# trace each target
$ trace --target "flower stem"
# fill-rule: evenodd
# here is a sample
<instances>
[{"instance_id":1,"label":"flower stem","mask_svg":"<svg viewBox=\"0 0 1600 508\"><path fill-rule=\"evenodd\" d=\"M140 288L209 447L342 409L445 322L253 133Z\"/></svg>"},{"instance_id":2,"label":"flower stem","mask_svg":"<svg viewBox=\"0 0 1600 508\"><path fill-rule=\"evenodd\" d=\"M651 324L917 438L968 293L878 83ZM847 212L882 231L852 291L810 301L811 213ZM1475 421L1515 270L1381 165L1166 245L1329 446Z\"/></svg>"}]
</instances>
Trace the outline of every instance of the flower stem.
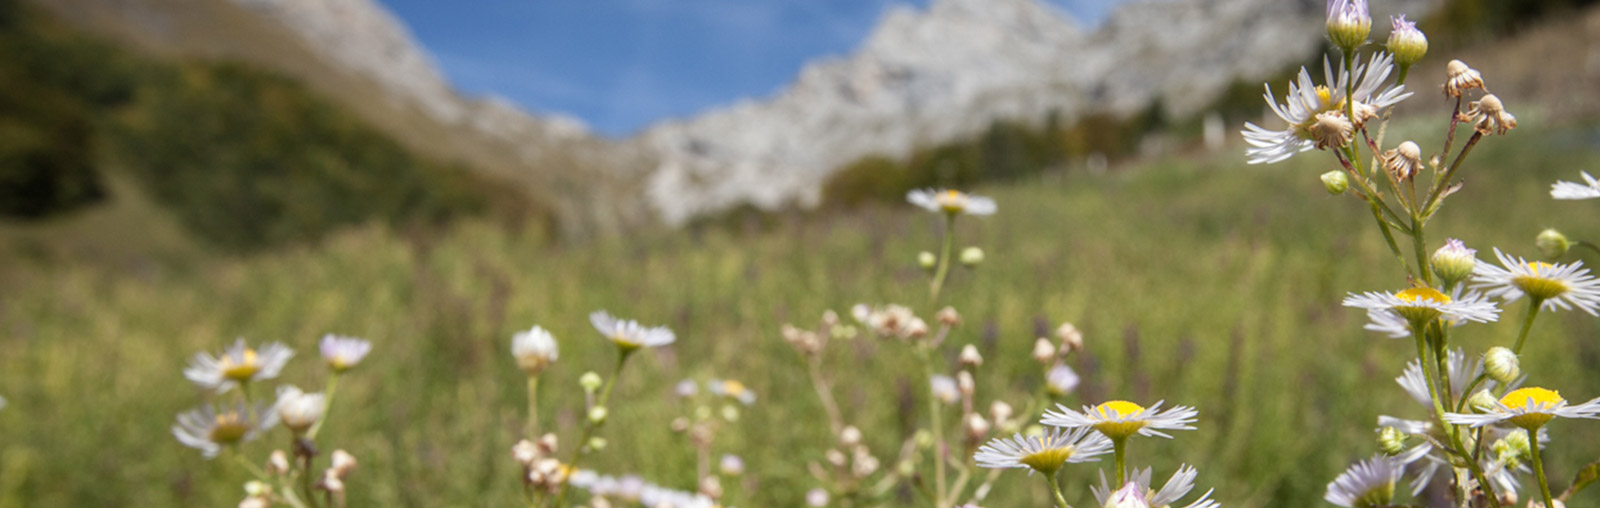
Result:
<instances>
[{"instance_id":1,"label":"flower stem","mask_svg":"<svg viewBox=\"0 0 1600 508\"><path fill-rule=\"evenodd\" d=\"M1537 428L1527 429L1529 437L1534 469L1539 482L1541 493L1543 497L1545 507L1550 508L1554 507L1550 490L1547 482L1547 478L1542 465L1542 460L1537 433Z\"/></svg>"},{"instance_id":2,"label":"flower stem","mask_svg":"<svg viewBox=\"0 0 1600 508\"><path fill-rule=\"evenodd\" d=\"M1055 498L1058 508L1070 508L1059 485L1055 472L1051 472L1051 473L1043 475L1050 487Z\"/></svg>"},{"instance_id":3,"label":"flower stem","mask_svg":"<svg viewBox=\"0 0 1600 508\"><path fill-rule=\"evenodd\" d=\"M1535 319L1541 308L1542 300L1537 298L1530 297L1529 302L1529 309L1526 315L1513 349L1513 353L1519 355L1530 332Z\"/></svg>"},{"instance_id":4,"label":"flower stem","mask_svg":"<svg viewBox=\"0 0 1600 508\"><path fill-rule=\"evenodd\" d=\"M538 405L537 403L539 379L537 375L529 375L527 379L527 418L525 434L528 439L537 439L538 431Z\"/></svg>"},{"instance_id":5,"label":"flower stem","mask_svg":"<svg viewBox=\"0 0 1600 508\"><path fill-rule=\"evenodd\" d=\"M946 502L946 467L945 463L946 445L943 435L942 419L940 402L930 391L929 404L931 423L931 431L934 439L935 483L935 508L943 508ZM934 369L932 356L928 350L919 348L919 352L930 387L934 374ZM947 235L946 248L946 254L948 255L949 240ZM937 290L937 285L934 290L936 298Z\"/></svg>"},{"instance_id":6,"label":"flower stem","mask_svg":"<svg viewBox=\"0 0 1600 508\"><path fill-rule=\"evenodd\" d=\"M316 436L323 424L327 419L330 411L340 375L337 371L330 375L325 390L323 414L312 426L307 432L306 439L314 441Z\"/></svg>"},{"instance_id":7,"label":"flower stem","mask_svg":"<svg viewBox=\"0 0 1600 508\"><path fill-rule=\"evenodd\" d=\"M1115 461L1114 465L1116 469L1115 476L1117 480L1113 489L1119 489L1125 484L1126 480L1125 455L1126 443L1126 437L1113 439Z\"/></svg>"},{"instance_id":8,"label":"flower stem","mask_svg":"<svg viewBox=\"0 0 1600 508\"><path fill-rule=\"evenodd\" d=\"M599 424L588 418L587 411L584 418L586 422L580 438L574 445L572 454L566 466L569 473L563 475L560 488L553 502L555 507L565 506L565 497L568 490L570 475L578 471L577 467L583 453ZM604 408L620 375L624 364L633 350L622 347L619 351L619 355L612 374L602 389L601 394L592 409L597 407Z\"/></svg>"},{"instance_id":9,"label":"flower stem","mask_svg":"<svg viewBox=\"0 0 1600 508\"><path fill-rule=\"evenodd\" d=\"M936 271L930 284L930 301L936 305L944 282L948 274L952 252L955 215L950 213L946 213L945 229L942 244L941 253Z\"/></svg>"}]
</instances>

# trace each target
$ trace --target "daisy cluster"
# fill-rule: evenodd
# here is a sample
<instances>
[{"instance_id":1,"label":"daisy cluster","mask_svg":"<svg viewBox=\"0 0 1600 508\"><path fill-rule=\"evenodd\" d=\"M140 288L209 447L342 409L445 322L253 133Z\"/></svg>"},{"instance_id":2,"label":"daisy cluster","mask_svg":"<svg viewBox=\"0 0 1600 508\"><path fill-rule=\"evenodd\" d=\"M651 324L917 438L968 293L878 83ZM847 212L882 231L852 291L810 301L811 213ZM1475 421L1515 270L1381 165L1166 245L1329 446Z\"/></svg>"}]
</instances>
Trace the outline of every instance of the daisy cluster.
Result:
<instances>
[{"instance_id":1,"label":"daisy cluster","mask_svg":"<svg viewBox=\"0 0 1600 508\"><path fill-rule=\"evenodd\" d=\"M197 352L183 373L206 399L199 407L180 413L170 431L179 443L199 451L202 457L210 460L226 453L247 464L242 448L248 443L261 439L277 426L287 430L290 453L278 449L270 453L264 467L254 467L250 470L257 478L246 487L247 496L239 505L246 507L265 507L279 504L298 507L316 506L319 498L343 506L346 479L357 463L345 450L334 450L327 468L316 472L318 431L326 420L338 378L361 363L371 350L371 342L358 338L329 335L323 337L319 348L329 373L326 391L310 394L291 384L277 385L275 402L256 402L253 393L263 383L277 379L296 352L282 343L272 342L254 348L241 337L219 353Z\"/></svg>"}]
</instances>

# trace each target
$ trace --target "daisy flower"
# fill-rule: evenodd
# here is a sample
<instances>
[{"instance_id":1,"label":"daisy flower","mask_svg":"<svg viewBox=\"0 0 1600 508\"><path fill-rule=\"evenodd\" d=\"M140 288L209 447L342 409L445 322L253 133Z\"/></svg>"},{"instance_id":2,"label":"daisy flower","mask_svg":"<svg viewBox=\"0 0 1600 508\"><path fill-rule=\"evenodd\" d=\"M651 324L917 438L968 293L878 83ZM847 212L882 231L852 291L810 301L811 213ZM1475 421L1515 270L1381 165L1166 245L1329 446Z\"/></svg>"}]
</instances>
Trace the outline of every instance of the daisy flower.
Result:
<instances>
[{"instance_id":1,"label":"daisy flower","mask_svg":"<svg viewBox=\"0 0 1600 508\"><path fill-rule=\"evenodd\" d=\"M591 324L605 337L617 345L625 352L631 352L642 347L658 347L668 345L675 341L675 335L671 330L665 327L646 327L633 320L623 320L615 318L602 310L594 312L590 316Z\"/></svg>"},{"instance_id":2,"label":"daisy flower","mask_svg":"<svg viewBox=\"0 0 1600 508\"><path fill-rule=\"evenodd\" d=\"M1586 172L1580 172L1585 183L1581 184L1567 181L1559 181L1552 185L1550 194L1554 199L1573 200L1600 198L1600 181Z\"/></svg>"},{"instance_id":3,"label":"daisy flower","mask_svg":"<svg viewBox=\"0 0 1600 508\"><path fill-rule=\"evenodd\" d=\"M259 351L249 348L244 339L240 338L220 355L215 356L202 352L196 354L184 372L185 377L203 388L222 393L241 383L275 378L294 353L290 348L276 342L266 344Z\"/></svg>"},{"instance_id":4,"label":"daisy flower","mask_svg":"<svg viewBox=\"0 0 1600 508\"><path fill-rule=\"evenodd\" d=\"M935 189L914 189L907 193L907 202L932 212L941 212L951 215L965 214L974 215L993 215L996 211L997 207L993 199L981 196L967 194L957 190Z\"/></svg>"},{"instance_id":5,"label":"daisy flower","mask_svg":"<svg viewBox=\"0 0 1600 508\"><path fill-rule=\"evenodd\" d=\"M1383 334L1391 338L1404 338L1412 336L1409 322L1392 308L1368 308L1367 313L1369 320L1363 328L1367 330ZM1470 308L1481 308L1485 305L1493 307L1493 303L1489 301L1488 297L1476 291L1464 291L1463 287L1459 286L1452 293L1451 299L1462 306ZM1458 327L1465 324L1470 320L1462 319L1446 319L1450 324Z\"/></svg>"},{"instance_id":6,"label":"daisy flower","mask_svg":"<svg viewBox=\"0 0 1600 508\"><path fill-rule=\"evenodd\" d=\"M1380 416L1378 425L1394 427L1404 433L1422 438L1418 445L1393 456L1395 460L1411 468L1415 476L1410 483L1412 496L1420 495L1436 478L1444 482L1453 481L1450 475L1437 475L1440 470L1452 467L1453 454L1435 447L1433 442L1449 439L1441 434L1433 433L1434 427L1431 423ZM1501 493L1517 493L1520 489L1519 475L1529 475L1533 472L1522 460L1518 450L1503 446L1490 448L1493 454L1485 454L1480 461L1480 468ZM1514 438L1519 438L1523 444L1527 444L1526 430L1497 427L1489 427L1484 437L1486 442L1492 442L1499 446ZM1548 443L1549 435L1546 428L1538 430L1541 449Z\"/></svg>"},{"instance_id":7,"label":"daisy flower","mask_svg":"<svg viewBox=\"0 0 1600 508\"><path fill-rule=\"evenodd\" d=\"M1152 471L1150 468L1134 471L1129 480L1120 489L1113 491L1107 482L1104 472L1101 470L1099 485L1091 485L1091 490L1099 505L1111 507L1169 507L1186 495L1193 489L1198 472L1193 466L1182 465L1160 490L1154 490L1151 484ZM1197 500L1184 508L1217 508L1221 505L1210 498L1212 491L1208 491Z\"/></svg>"},{"instance_id":8,"label":"daisy flower","mask_svg":"<svg viewBox=\"0 0 1600 508\"><path fill-rule=\"evenodd\" d=\"M1325 85L1314 85L1308 72L1303 66L1297 78L1290 83L1284 104L1279 104L1270 87L1266 86L1264 98L1274 113L1289 126L1284 130L1270 130L1248 122L1242 134L1251 147L1245 151L1250 164L1279 162L1314 147L1319 138L1326 142L1329 138L1326 132L1320 137L1314 128L1319 124L1318 115L1325 113L1344 116L1347 110L1345 92L1346 84L1353 76L1358 76L1353 92L1355 119L1345 118L1355 129L1359 129L1365 121L1376 116L1378 110L1392 106L1409 97L1411 93L1405 92L1403 84L1383 88L1384 82L1393 70L1393 57L1385 53L1377 53L1364 65L1358 64L1351 73L1342 67L1336 76L1328 61L1324 60Z\"/></svg>"},{"instance_id":9,"label":"daisy flower","mask_svg":"<svg viewBox=\"0 0 1600 508\"><path fill-rule=\"evenodd\" d=\"M708 391L717 396L732 398L747 406L754 404L757 398L756 394L742 383L735 380L724 380L712 379L707 383Z\"/></svg>"},{"instance_id":10,"label":"daisy flower","mask_svg":"<svg viewBox=\"0 0 1600 508\"><path fill-rule=\"evenodd\" d=\"M1367 507L1388 505L1393 496L1396 484L1404 472L1404 464L1394 458L1380 455L1354 464L1327 486L1327 490L1324 500L1343 507Z\"/></svg>"},{"instance_id":11,"label":"daisy flower","mask_svg":"<svg viewBox=\"0 0 1600 508\"><path fill-rule=\"evenodd\" d=\"M1445 413L1444 418L1448 423L1478 427L1505 422L1527 429L1537 429L1556 417L1575 418L1600 419L1600 398L1576 405L1570 405L1555 391L1537 387L1527 387L1515 390L1507 394L1498 401L1495 407L1482 414L1460 413Z\"/></svg>"},{"instance_id":12,"label":"daisy flower","mask_svg":"<svg viewBox=\"0 0 1600 508\"><path fill-rule=\"evenodd\" d=\"M343 372L358 365L371 350L372 346L370 342L359 338L328 334L321 339L320 346L321 355L330 367L336 372Z\"/></svg>"},{"instance_id":13,"label":"daisy flower","mask_svg":"<svg viewBox=\"0 0 1600 508\"><path fill-rule=\"evenodd\" d=\"M278 398L271 411L278 420L297 435L304 433L314 425L323 417L327 408L326 396L321 393L308 394L293 385L285 385L278 388Z\"/></svg>"},{"instance_id":14,"label":"daisy flower","mask_svg":"<svg viewBox=\"0 0 1600 508\"><path fill-rule=\"evenodd\" d=\"M994 469L1015 468L1028 468L1051 476L1066 463L1079 463L1099 460L1096 456L1112 451L1112 443L1102 435L1090 432L1088 428L1068 429L1049 428L1038 436L1026 436L1019 433L1009 438L1000 437L991 440L980 448L974 456L977 466Z\"/></svg>"},{"instance_id":15,"label":"daisy flower","mask_svg":"<svg viewBox=\"0 0 1600 508\"><path fill-rule=\"evenodd\" d=\"M1483 299L1469 300L1456 300L1434 289L1424 287L1407 289L1397 292L1367 292L1359 295L1352 293L1343 301L1343 305L1370 310L1386 310L1405 318L1410 323L1425 323L1441 317L1454 321L1492 322L1497 320L1499 309L1493 304Z\"/></svg>"},{"instance_id":16,"label":"daisy flower","mask_svg":"<svg viewBox=\"0 0 1600 508\"><path fill-rule=\"evenodd\" d=\"M219 407L208 404L177 415L177 423L170 429L180 443L201 451L204 457L209 459L217 456L223 447L250 441L277 423L272 412L263 407L247 408L242 402L230 407Z\"/></svg>"},{"instance_id":17,"label":"daisy flower","mask_svg":"<svg viewBox=\"0 0 1600 508\"><path fill-rule=\"evenodd\" d=\"M961 399L961 393L955 379L949 376L943 375L934 375L930 377L930 387L933 397L937 400L945 404L953 404Z\"/></svg>"},{"instance_id":18,"label":"daisy flower","mask_svg":"<svg viewBox=\"0 0 1600 508\"><path fill-rule=\"evenodd\" d=\"M1094 406L1084 406L1081 413L1058 404L1057 410L1044 413L1042 423L1046 425L1069 428L1092 427L1111 439L1118 440L1125 439L1135 434L1171 438L1160 430L1195 430L1190 424L1194 422L1199 412L1191 407L1179 406L1163 411L1159 408L1165 401L1159 401L1148 408L1127 401L1113 400Z\"/></svg>"},{"instance_id":19,"label":"daisy flower","mask_svg":"<svg viewBox=\"0 0 1600 508\"><path fill-rule=\"evenodd\" d=\"M559 349L556 341L552 334L536 324L530 330L514 333L512 340L511 351L519 367L526 375L533 376L539 374L544 368L558 359Z\"/></svg>"},{"instance_id":20,"label":"daisy flower","mask_svg":"<svg viewBox=\"0 0 1600 508\"><path fill-rule=\"evenodd\" d=\"M1502 266L1498 267L1488 263L1477 263L1472 280L1474 287L1484 289L1488 296L1500 298L1508 302L1517 300L1526 295L1541 303L1541 308L1547 310L1569 310L1576 307L1592 315L1600 316L1600 282L1578 261L1569 264L1530 262L1522 258L1506 255L1496 247L1495 252Z\"/></svg>"}]
</instances>

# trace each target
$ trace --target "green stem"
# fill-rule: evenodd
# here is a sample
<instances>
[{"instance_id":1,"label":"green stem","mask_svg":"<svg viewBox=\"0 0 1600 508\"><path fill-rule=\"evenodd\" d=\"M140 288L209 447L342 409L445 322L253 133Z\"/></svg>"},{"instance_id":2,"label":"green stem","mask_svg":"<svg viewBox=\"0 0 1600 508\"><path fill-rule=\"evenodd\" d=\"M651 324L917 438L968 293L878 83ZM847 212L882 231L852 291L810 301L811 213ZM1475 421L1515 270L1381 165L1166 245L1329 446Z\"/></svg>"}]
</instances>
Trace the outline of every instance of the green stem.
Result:
<instances>
[{"instance_id":1,"label":"green stem","mask_svg":"<svg viewBox=\"0 0 1600 508\"><path fill-rule=\"evenodd\" d=\"M527 419L525 433L528 439L537 439L538 433L538 402L537 404L539 379L537 375L531 375L527 377Z\"/></svg>"},{"instance_id":2,"label":"green stem","mask_svg":"<svg viewBox=\"0 0 1600 508\"><path fill-rule=\"evenodd\" d=\"M1116 469L1115 476L1117 480L1112 489L1120 489L1126 482L1125 454L1126 444L1126 437L1113 439L1115 461L1114 465Z\"/></svg>"},{"instance_id":3,"label":"green stem","mask_svg":"<svg viewBox=\"0 0 1600 508\"><path fill-rule=\"evenodd\" d=\"M930 286L930 301L936 305L943 285L948 273L952 254L955 213L946 213L945 229L942 243L942 247L938 265Z\"/></svg>"},{"instance_id":4,"label":"green stem","mask_svg":"<svg viewBox=\"0 0 1600 508\"><path fill-rule=\"evenodd\" d=\"M234 449L234 448L228 447L226 453L260 481L266 482L270 482L270 476L258 466L250 462L241 455Z\"/></svg>"},{"instance_id":5,"label":"green stem","mask_svg":"<svg viewBox=\"0 0 1600 508\"><path fill-rule=\"evenodd\" d=\"M1055 473L1057 472L1052 472L1044 475L1046 480L1050 487L1055 498L1058 508L1070 508L1069 504L1066 501Z\"/></svg>"},{"instance_id":6,"label":"green stem","mask_svg":"<svg viewBox=\"0 0 1600 508\"><path fill-rule=\"evenodd\" d=\"M566 465L570 473L563 476L560 489L553 501L554 506L565 506L565 497L570 484L567 476L578 471L578 464L587 446L599 424L588 418L587 412L585 418L585 425L580 438L574 445L572 455ZM605 408L625 362L634 349L620 348L619 355L612 374L607 380L595 405L590 408Z\"/></svg>"},{"instance_id":7,"label":"green stem","mask_svg":"<svg viewBox=\"0 0 1600 508\"><path fill-rule=\"evenodd\" d=\"M323 424L327 419L330 411L340 375L338 372L334 372L330 376L325 389L323 414L312 426L308 431L306 435L306 439L315 441L316 436Z\"/></svg>"},{"instance_id":8,"label":"green stem","mask_svg":"<svg viewBox=\"0 0 1600 508\"><path fill-rule=\"evenodd\" d=\"M942 419L940 402L930 391L929 404L931 423L931 431L934 439L935 483L935 508L943 508L947 501L946 482L945 448L946 444L943 435ZM918 350L930 388L934 373L932 356L928 350L919 348ZM946 245L947 255L949 242L947 240Z\"/></svg>"},{"instance_id":9,"label":"green stem","mask_svg":"<svg viewBox=\"0 0 1600 508\"><path fill-rule=\"evenodd\" d=\"M1434 419L1440 422L1448 435L1455 436L1454 427L1445 423L1443 418L1446 411L1441 401L1433 367L1434 362L1429 359L1426 344L1426 323L1419 321L1413 321L1412 326L1418 353L1418 360L1424 371L1424 377L1430 393L1430 398L1434 407Z\"/></svg>"},{"instance_id":10,"label":"green stem","mask_svg":"<svg viewBox=\"0 0 1600 508\"><path fill-rule=\"evenodd\" d=\"M1519 355L1530 332L1536 317L1540 310L1542 303L1541 299L1529 297L1529 309L1526 315L1513 349L1513 353Z\"/></svg>"},{"instance_id":11,"label":"green stem","mask_svg":"<svg viewBox=\"0 0 1600 508\"><path fill-rule=\"evenodd\" d=\"M1436 182L1425 205L1420 212L1424 218L1431 217L1436 210L1437 202L1441 199L1443 192L1449 185L1449 181L1460 167L1465 158L1482 137L1482 133L1474 132L1455 159Z\"/></svg>"},{"instance_id":12,"label":"green stem","mask_svg":"<svg viewBox=\"0 0 1600 508\"><path fill-rule=\"evenodd\" d=\"M1413 210L1411 229L1411 235L1414 253L1416 257L1419 274L1424 282L1431 287L1433 285L1432 272L1429 268L1428 257L1424 228L1426 221L1420 216L1420 212Z\"/></svg>"},{"instance_id":13,"label":"green stem","mask_svg":"<svg viewBox=\"0 0 1600 508\"><path fill-rule=\"evenodd\" d=\"M1344 58L1345 68L1348 73L1348 78L1346 82L1345 99L1347 119L1353 124L1357 122L1354 112L1354 105L1355 101L1353 96L1355 76L1355 59L1356 57L1354 48L1349 48L1344 50Z\"/></svg>"},{"instance_id":14,"label":"green stem","mask_svg":"<svg viewBox=\"0 0 1600 508\"><path fill-rule=\"evenodd\" d=\"M1454 448L1456 453L1465 458L1465 462L1489 500L1492 507L1497 508L1502 508L1499 496L1494 487L1475 459L1475 455L1467 452L1458 432L1447 432L1451 439L1451 444ZM1440 419L1441 425L1446 425L1446 428L1451 429L1456 428Z\"/></svg>"},{"instance_id":15,"label":"green stem","mask_svg":"<svg viewBox=\"0 0 1600 508\"><path fill-rule=\"evenodd\" d=\"M1526 429L1529 436L1534 469L1539 482L1541 493L1543 497L1545 507L1550 508L1554 507L1550 490L1548 486L1547 479L1542 464L1542 460L1536 428Z\"/></svg>"}]
</instances>

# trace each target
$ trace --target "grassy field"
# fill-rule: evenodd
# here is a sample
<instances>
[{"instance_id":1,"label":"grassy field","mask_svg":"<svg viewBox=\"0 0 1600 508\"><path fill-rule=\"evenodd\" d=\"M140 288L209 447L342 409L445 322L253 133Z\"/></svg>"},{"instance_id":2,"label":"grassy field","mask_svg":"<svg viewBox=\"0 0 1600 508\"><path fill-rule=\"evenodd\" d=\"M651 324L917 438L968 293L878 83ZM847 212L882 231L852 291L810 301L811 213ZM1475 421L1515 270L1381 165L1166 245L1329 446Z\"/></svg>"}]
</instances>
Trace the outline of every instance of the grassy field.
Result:
<instances>
[{"instance_id":1,"label":"grassy field","mask_svg":"<svg viewBox=\"0 0 1600 508\"><path fill-rule=\"evenodd\" d=\"M734 493L738 507L796 506L813 485L804 464L819 460L831 437L801 360L777 335L782 323L810 326L827 308L844 312L854 303L902 302L931 315L915 254L938 245L937 218L900 204L823 217L784 217L757 231L712 228L688 233L656 233L605 244L557 244L483 224L466 224L441 237L406 236L375 227L334 236L320 245L243 258L186 258L133 270L14 256L0 301L0 392L11 404L0 412L0 506L232 506L246 473L181 446L168 432L175 414L199 400L180 372L194 351L218 350L235 337L288 343L300 353L279 380L313 388L323 381L314 343L325 332L367 337L377 345L371 357L344 380L321 442L353 452L363 463L349 482L353 506L511 506L522 498L508 449L519 437L525 385L508 352L510 334L538 323L559 337L562 358L544 376L545 421L568 439L578 430L578 374L608 368L613 349L590 328L585 317L596 308L675 329L677 345L639 355L621 380L604 433L611 445L585 464L609 474L639 473L658 483L692 490L694 451L668 422L687 411L670 392L685 377L728 377L748 383L761 397L719 440L717 451L741 454L750 470ZM1039 369L1028 356L1034 337L1066 320L1085 330L1087 351L1073 359L1085 381L1068 405L1117 398L1198 406L1200 430L1134 444L1131 461L1167 476L1182 461L1201 467L1200 484L1230 507L1319 506L1324 486L1351 461L1375 453L1373 427L1378 414L1422 415L1393 382L1414 349L1360 330L1365 316L1338 304L1346 292L1402 288L1405 282L1359 201L1326 195L1316 177L1331 161L1320 153L1272 166L1245 166L1238 151L1167 159L1105 175L1072 173L977 190L1000 203L998 215L961 223L960 240L986 249L989 261L976 270L956 270L945 299L967 317L951 341L976 344L988 360L978 375L979 399L1016 399L1040 383ZM1464 172L1468 185L1435 224L1429 244L1460 237L1487 259L1491 245L1531 257L1536 231L1552 225L1577 238L1596 234L1596 202L1553 202L1547 187L1600 163L1600 133L1591 128L1524 129L1482 144ZM847 416L884 458L927 411L901 411L902 392L922 394L919 371L904 346L865 338L835 345L825 356ZM1593 317L1569 312L1541 319L1522 364L1538 382L1580 401L1600 394L1600 343ZM1600 425L1561 421L1549 457L1552 482L1563 487L1579 465L1600 456ZM1019 472L1003 475L988 506L1039 506L1048 497L1042 483ZM1463 328L1456 339L1473 352L1510 339L1523 307L1514 305L1501 323ZM1063 472L1069 500L1085 506L1094 467L1078 465ZM244 449L254 458L287 441L280 431ZM1442 133L1418 131L1422 142ZM1588 491L1576 503L1600 500Z\"/></svg>"}]
</instances>

